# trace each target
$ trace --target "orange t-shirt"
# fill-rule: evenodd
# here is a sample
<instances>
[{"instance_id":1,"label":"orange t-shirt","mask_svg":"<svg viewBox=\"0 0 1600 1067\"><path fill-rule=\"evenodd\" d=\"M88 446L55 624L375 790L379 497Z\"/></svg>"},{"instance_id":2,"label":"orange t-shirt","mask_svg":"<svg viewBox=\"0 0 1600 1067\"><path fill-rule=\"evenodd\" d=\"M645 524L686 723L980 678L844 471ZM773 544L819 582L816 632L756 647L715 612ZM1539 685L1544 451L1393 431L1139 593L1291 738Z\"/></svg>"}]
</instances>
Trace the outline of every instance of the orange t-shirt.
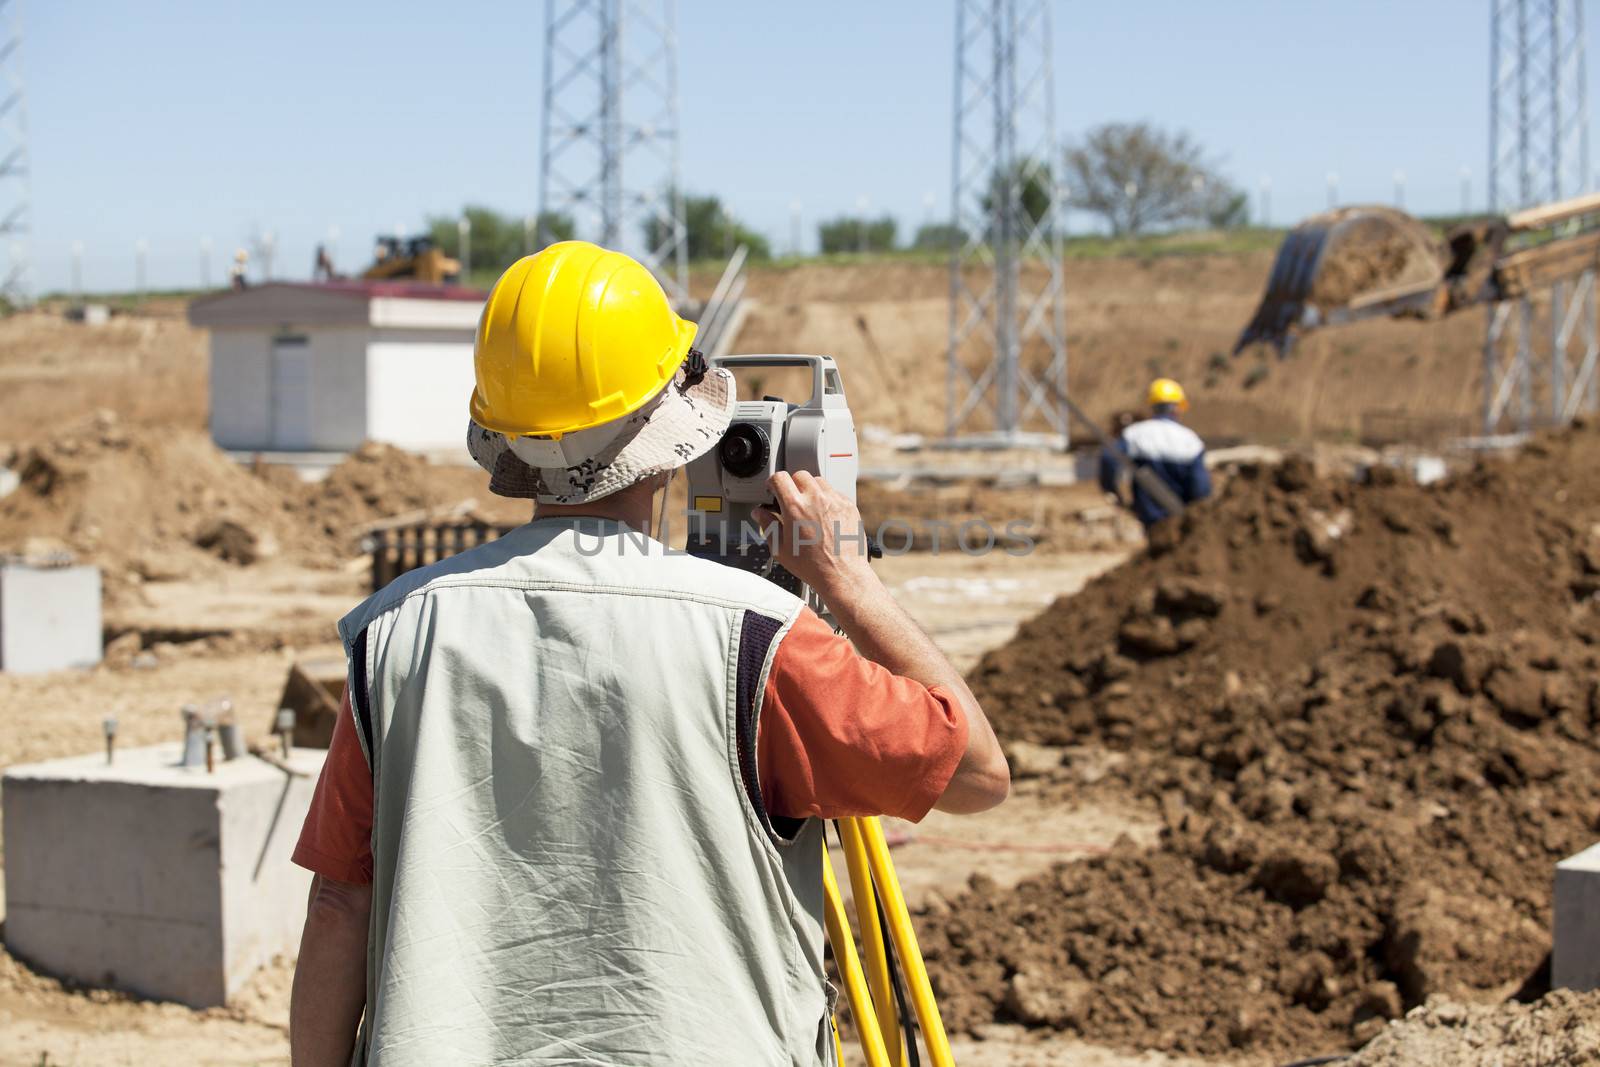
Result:
<instances>
[{"instance_id":1,"label":"orange t-shirt","mask_svg":"<svg viewBox=\"0 0 1600 1067\"><path fill-rule=\"evenodd\" d=\"M780 642L766 681L757 723L756 756L762 799L769 814L788 818L890 815L918 822L945 790L967 745L968 724L957 702L941 687L930 687L895 674L861 655L807 607ZM372 879L371 833L374 804L371 773L358 740L347 694L293 859L298 865L338 881L365 884Z\"/></svg>"}]
</instances>

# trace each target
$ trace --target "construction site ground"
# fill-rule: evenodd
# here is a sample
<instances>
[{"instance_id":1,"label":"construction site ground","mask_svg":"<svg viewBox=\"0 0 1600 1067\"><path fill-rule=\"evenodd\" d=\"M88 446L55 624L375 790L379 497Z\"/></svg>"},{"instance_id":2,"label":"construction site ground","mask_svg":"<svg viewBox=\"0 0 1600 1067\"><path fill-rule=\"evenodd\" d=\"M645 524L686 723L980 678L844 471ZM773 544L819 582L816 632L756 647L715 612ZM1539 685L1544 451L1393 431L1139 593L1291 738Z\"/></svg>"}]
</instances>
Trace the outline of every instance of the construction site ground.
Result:
<instances>
[{"instance_id":1,"label":"construction site ground","mask_svg":"<svg viewBox=\"0 0 1600 1067\"><path fill-rule=\"evenodd\" d=\"M920 550L879 560L879 573L976 685L1013 759L1014 795L995 813L888 827L961 1064L1264 1067L1370 1043L1355 1064L1466 1064L1461 1048L1581 1046L1600 1000L1539 995L1553 858L1598 836L1596 725L1594 592L1600 589L1600 498L1580 474L1600 460L1600 431L1569 433L1425 491L1386 471L1358 486L1344 464L1244 465L1219 472L1219 499L1152 554L1092 486L1008 483L1032 458L897 451L887 435L939 432L944 378L926 368L942 349L948 273L934 265L897 263L758 270L751 279L754 307L740 349L823 351L838 355L859 425L874 427L867 466L917 468L921 477L863 487L863 512L910 522ZM206 437L205 344L173 301L92 329L40 312L0 321L0 463L18 482L0 501L0 552L68 550L105 568L108 661L94 670L0 678L0 766L97 750L104 716L116 714L125 746L175 739L182 703L230 696L251 738L265 736L292 661L338 655L331 623L368 588L360 531L389 516L447 510L518 522L527 505L490 499L478 471L369 446L314 483L223 457ZM1157 369L1189 383L1198 427L1218 441L1266 442L1308 455L1352 439L1373 410L1445 422L1471 412L1480 322L1372 324L1311 339L1291 363L1221 357L1258 296L1268 253L1072 261L1074 392L1093 411L1136 406L1140 384ZM0 952L0 1064L285 1064L290 959L265 968L229 1008L198 1011L63 984ZM1042 536L1030 554L928 552L927 522L1027 519ZM938 466L994 476L928 476Z\"/></svg>"}]
</instances>

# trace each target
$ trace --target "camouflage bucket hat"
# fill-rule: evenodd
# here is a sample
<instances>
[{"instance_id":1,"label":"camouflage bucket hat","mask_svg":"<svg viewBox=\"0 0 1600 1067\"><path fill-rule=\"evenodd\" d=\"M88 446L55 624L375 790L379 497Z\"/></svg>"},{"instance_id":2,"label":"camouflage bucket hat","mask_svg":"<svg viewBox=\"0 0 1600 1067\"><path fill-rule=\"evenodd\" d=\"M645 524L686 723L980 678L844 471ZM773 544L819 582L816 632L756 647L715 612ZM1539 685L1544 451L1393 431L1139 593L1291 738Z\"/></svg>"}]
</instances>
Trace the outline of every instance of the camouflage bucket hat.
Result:
<instances>
[{"instance_id":1,"label":"camouflage bucket hat","mask_svg":"<svg viewBox=\"0 0 1600 1067\"><path fill-rule=\"evenodd\" d=\"M541 503L576 504L599 499L646 479L682 466L711 449L727 431L737 398L733 375L725 369L710 369L700 353L692 350L670 383L639 409L614 421L556 438L524 436L513 439L469 421L467 447L474 460L491 475L490 491L504 497L533 499Z\"/></svg>"}]
</instances>

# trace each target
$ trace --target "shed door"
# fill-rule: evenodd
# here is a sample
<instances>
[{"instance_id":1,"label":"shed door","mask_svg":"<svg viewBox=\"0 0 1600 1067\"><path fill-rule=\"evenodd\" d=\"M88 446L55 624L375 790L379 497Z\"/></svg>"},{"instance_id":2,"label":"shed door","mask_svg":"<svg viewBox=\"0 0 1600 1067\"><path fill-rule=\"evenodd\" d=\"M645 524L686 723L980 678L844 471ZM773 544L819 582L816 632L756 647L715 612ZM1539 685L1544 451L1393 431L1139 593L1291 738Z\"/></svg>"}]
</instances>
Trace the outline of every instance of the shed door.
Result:
<instances>
[{"instance_id":1,"label":"shed door","mask_svg":"<svg viewBox=\"0 0 1600 1067\"><path fill-rule=\"evenodd\" d=\"M274 448L293 450L310 448L312 443L311 406L311 350L307 337L280 337L273 340L271 383L272 444Z\"/></svg>"}]
</instances>

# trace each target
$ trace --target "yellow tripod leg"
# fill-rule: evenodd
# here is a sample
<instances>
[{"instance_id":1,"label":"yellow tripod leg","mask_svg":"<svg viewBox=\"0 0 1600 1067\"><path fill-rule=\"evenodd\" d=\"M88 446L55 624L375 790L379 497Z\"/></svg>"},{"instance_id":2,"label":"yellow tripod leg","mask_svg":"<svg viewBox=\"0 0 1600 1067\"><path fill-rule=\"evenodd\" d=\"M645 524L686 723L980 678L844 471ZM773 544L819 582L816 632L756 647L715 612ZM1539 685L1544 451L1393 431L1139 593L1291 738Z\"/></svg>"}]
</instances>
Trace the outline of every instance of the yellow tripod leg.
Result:
<instances>
[{"instance_id":1,"label":"yellow tripod leg","mask_svg":"<svg viewBox=\"0 0 1600 1067\"><path fill-rule=\"evenodd\" d=\"M877 1017L863 975L839 889L830 860L824 847L822 868L824 881L827 933L840 973L868 1067L890 1067Z\"/></svg>"},{"instance_id":2,"label":"yellow tripod leg","mask_svg":"<svg viewBox=\"0 0 1600 1067\"><path fill-rule=\"evenodd\" d=\"M932 1067L954 1067L954 1060L905 903L879 822L876 818L858 820L873 877L876 882L890 933L907 979L910 996L926 1042Z\"/></svg>"},{"instance_id":3,"label":"yellow tripod leg","mask_svg":"<svg viewBox=\"0 0 1600 1067\"><path fill-rule=\"evenodd\" d=\"M835 1063L843 1067L844 1061L844 1057L840 1035L836 1018L830 1018L830 1028L832 1035L835 1052Z\"/></svg>"},{"instance_id":4,"label":"yellow tripod leg","mask_svg":"<svg viewBox=\"0 0 1600 1067\"><path fill-rule=\"evenodd\" d=\"M904 1067L905 1055L889 968L865 844L857 818L844 818L838 822L848 874L851 883L861 942L861 950L867 982L877 1013L879 1024L893 1067Z\"/></svg>"}]
</instances>

